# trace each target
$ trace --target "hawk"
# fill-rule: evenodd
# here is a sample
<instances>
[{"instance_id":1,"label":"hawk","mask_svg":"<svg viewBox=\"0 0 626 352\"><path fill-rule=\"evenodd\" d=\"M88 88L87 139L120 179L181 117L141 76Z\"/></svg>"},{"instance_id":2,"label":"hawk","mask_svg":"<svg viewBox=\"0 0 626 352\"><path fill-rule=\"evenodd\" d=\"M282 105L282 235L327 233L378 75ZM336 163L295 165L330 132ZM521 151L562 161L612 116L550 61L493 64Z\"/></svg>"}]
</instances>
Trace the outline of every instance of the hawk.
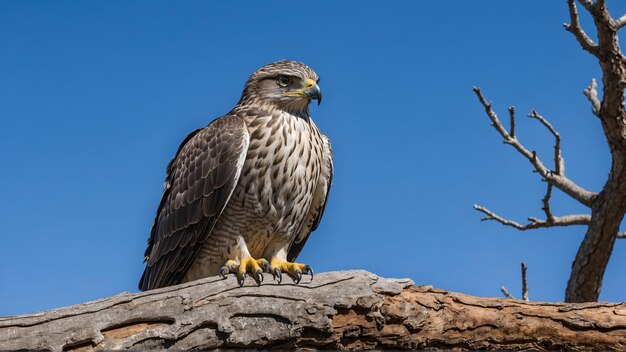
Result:
<instances>
[{"instance_id":1,"label":"hawk","mask_svg":"<svg viewBox=\"0 0 626 352\"><path fill-rule=\"evenodd\" d=\"M258 285L263 279L263 273L271 273L279 283L284 272L298 284L304 274L314 275L309 265L294 262L311 234L318 226L326 205L333 175L333 158L329 139L322 134L311 118L308 107L311 100L322 101L318 75L310 68L298 61L284 60L261 67L248 78L239 102L230 112L188 135L168 165L164 190L151 231L145 254L146 267L139 283L140 290L148 290L190 281L209 276L235 274L239 285L243 285L246 275L252 276Z\"/></svg>"}]
</instances>

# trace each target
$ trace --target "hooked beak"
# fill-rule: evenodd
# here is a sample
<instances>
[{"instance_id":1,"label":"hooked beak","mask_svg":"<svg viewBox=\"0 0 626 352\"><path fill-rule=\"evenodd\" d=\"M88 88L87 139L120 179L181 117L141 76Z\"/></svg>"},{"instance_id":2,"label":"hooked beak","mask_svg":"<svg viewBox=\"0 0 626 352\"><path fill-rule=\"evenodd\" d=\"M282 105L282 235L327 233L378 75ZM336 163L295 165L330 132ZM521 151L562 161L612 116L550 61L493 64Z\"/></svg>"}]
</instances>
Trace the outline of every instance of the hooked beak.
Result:
<instances>
[{"instance_id":1,"label":"hooked beak","mask_svg":"<svg viewBox=\"0 0 626 352\"><path fill-rule=\"evenodd\" d=\"M306 82L306 87L304 91L304 93L308 99L312 100L316 100L318 101L318 105L320 105L322 100L322 94L320 89L316 82L312 79L308 79Z\"/></svg>"}]
</instances>

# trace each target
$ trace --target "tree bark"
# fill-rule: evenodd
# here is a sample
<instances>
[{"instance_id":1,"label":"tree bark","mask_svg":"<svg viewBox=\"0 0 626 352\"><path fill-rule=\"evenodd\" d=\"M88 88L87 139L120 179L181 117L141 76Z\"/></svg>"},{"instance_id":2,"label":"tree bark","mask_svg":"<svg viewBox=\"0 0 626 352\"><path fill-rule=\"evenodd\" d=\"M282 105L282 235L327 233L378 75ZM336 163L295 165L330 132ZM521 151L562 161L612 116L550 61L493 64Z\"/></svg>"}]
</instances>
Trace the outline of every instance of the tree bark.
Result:
<instances>
[{"instance_id":1,"label":"tree bark","mask_svg":"<svg viewBox=\"0 0 626 352\"><path fill-rule=\"evenodd\" d=\"M598 43L590 52L597 57L602 71L603 95L599 111L595 112L601 122L611 155L612 164L609 177L601 192L591 202L591 220L572 266L565 297L566 302L582 302L598 300L604 274L626 210L626 112L624 108L624 88L626 84L626 59L621 51L618 35L619 25L611 16L605 2L601 0L591 4L583 4L592 15L597 31Z\"/></svg>"},{"instance_id":2,"label":"tree bark","mask_svg":"<svg viewBox=\"0 0 626 352\"><path fill-rule=\"evenodd\" d=\"M595 200L591 208L592 210L591 222L587 229L585 236L573 263L565 297L565 302L589 302L598 300L604 274L626 209L626 175L623 161L614 161L610 176L602 191Z\"/></svg>"},{"instance_id":3,"label":"tree bark","mask_svg":"<svg viewBox=\"0 0 626 352\"><path fill-rule=\"evenodd\" d=\"M304 282L299 285L266 283L254 287L251 282L240 288L232 278L224 280L214 277L180 285L136 294L126 293L96 301L34 314L0 318L0 350L43 349L57 351L81 351L97 349L144 349L161 348L184 349L237 348L286 348L304 347L338 349L504 349L510 350L533 349L567 349L602 350L626 348L626 304L595 303L575 304L528 302L508 299L480 298L423 286L415 286L409 279L386 279L364 271L344 271L319 274L312 283Z\"/></svg>"}]
</instances>

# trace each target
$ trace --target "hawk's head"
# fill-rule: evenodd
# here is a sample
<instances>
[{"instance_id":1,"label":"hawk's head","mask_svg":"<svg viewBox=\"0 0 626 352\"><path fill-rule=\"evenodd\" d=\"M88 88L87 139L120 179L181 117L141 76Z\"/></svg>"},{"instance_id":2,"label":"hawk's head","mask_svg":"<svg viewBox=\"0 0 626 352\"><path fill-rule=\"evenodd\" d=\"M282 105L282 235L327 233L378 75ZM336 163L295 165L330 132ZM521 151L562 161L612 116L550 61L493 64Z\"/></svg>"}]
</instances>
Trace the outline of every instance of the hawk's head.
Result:
<instances>
[{"instance_id":1,"label":"hawk's head","mask_svg":"<svg viewBox=\"0 0 626 352\"><path fill-rule=\"evenodd\" d=\"M301 112L307 112L310 100L317 100L319 105L322 98L321 90L318 86L319 79L316 73L310 68L304 64L296 61L288 60L282 60L267 65L259 69L251 75L246 83L240 102L241 103L252 103L271 104L278 109L294 113Z\"/></svg>"}]
</instances>

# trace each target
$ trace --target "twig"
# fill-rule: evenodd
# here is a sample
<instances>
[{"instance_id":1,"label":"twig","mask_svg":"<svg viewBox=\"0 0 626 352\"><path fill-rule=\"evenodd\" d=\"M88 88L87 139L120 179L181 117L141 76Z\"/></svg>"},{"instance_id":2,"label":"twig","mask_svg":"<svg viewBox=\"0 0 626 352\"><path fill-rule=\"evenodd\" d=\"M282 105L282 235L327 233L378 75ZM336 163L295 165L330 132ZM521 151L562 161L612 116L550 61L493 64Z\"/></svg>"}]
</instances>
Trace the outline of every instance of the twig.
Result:
<instances>
[{"instance_id":1,"label":"twig","mask_svg":"<svg viewBox=\"0 0 626 352\"><path fill-rule=\"evenodd\" d=\"M575 0L568 0L567 2L569 7L570 19L571 24L564 23L564 28L568 31L573 34L580 44L583 49L591 53L592 55L597 56L598 54L598 47L596 43L588 36L582 28L580 24L578 12L575 2ZM583 6L589 10L591 5L583 2Z\"/></svg>"},{"instance_id":2,"label":"twig","mask_svg":"<svg viewBox=\"0 0 626 352\"><path fill-rule=\"evenodd\" d=\"M474 204L474 209L483 213L487 216L481 218L481 221L494 220L504 225L512 227L522 231L531 229L555 227L562 227L576 225L588 225L591 220L591 216L588 214L583 214L567 215L559 217L552 217L552 220L543 220L532 217L527 218L530 222L527 224L523 225L515 221L506 219L496 214L485 207Z\"/></svg>"},{"instance_id":3,"label":"twig","mask_svg":"<svg viewBox=\"0 0 626 352\"><path fill-rule=\"evenodd\" d=\"M561 141L559 133L555 130L553 126L541 115L537 111L533 109L531 114L527 115L531 118L537 119L542 125L548 129L555 138L554 153L554 157L555 173L558 175L564 175L564 160L561 154ZM554 222L554 217L551 211L550 204L550 200L552 193L553 184L548 183L546 193L542 200L543 205L542 209L543 209L546 216L546 223L550 223Z\"/></svg>"},{"instance_id":4,"label":"twig","mask_svg":"<svg viewBox=\"0 0 626 352\"><path fill-rule=\"evenodd\" d=\"M527 268L526 264L522 262L521 264L522 276L522 299L525 301L529 301L528 296L528 289L526 275ZM506 298L511 299L516 299L506 288L505 286L501 286L501 291Z\"/></svg>"},{"instance_id":5,"label":"twig","mask_svg":"<svg viewBox=\"0 0 626 352\"><path fill-rule=\"evenodd\" d=\"M474 86L473 90L478 97L479 100L485 109L488 116L492 122L492 126L502 135L505 140L505 143L509 143L516 138L510 135L504 128L498 118L496 113L493 111L491 103L486 101L479 87ZM511 117L514 121L514 109L509 111L512 111Z\"/></svg>"},{"instance_id":6,"label":"twig","mask_svg":"<svg viewBox=\"0 0 626 352\"><path fill-rule=\"evenodd\" d=\"M545 195L542 199L543 206L542 209L544 212L546 216L546 222L554 222L554 217L551 211L550 204L549 202L551 197L553 184L548 183L547 188L546 194Z\"/></svg>"},{"instance_id":7,"label":"twig","mask_svg":"<svg viewBox=\"0 0 626 352\"><path fill-rule=\"evenodd\" d=\"M527 275L527 266L526 264L522 262L521 264L522 282L522 299L525 301L529 301L528 294Z\"/></svg>"},{"instance_id":8,"label":"twig","mask_svg":"<svg viewBox=\"0 0 626 352\"><path fill-rule=\"evenodd\" d=\"M597 94L597 84L595 78L593 78L589 86L583 90L584 95L587 97L590 102L592 106L592 113L597 116L600 117L601 102L600 101Z\"/></svg>"},{"instance_id":9,"label":"twig","mask_svg":"<svg viewBox=\"0 0 626 352\"><path fill-rule=\"evenodd\" d=\"M558 174L548 170L545 166L539 159L534 151L530 151L520 143L516 137L509 134L498 119L497 115L493 110L490 103L488 103L482 94L481 90L477 87L472 87L482 105L484 106L486 113L492 122L492 125L503 138L505 143L511 145L521 154L528 159L538 173L548 182L553 184L562 191L586 206L590 206L592 201L596 194L588 191L579 186L563 175Z\"/></svg>"},{"instance_id":10,"label":"twig","mask_svg":"<svg viewBox=\"0 0 626 352\"><path fill-rule=\"evenodd\" d=\"M537 119L539 121L550 131L555 138L554 155L555 173L560 176L564 175L564 159L562 158L560 145L561 141L559 133L555 130L551 124L541 115L537 113L537 111L533 109L531 114L527 115L531 118Z\"/></svg>"},{"instance_id":11,"label":"twig","mask_svg":"<svg viewBox=\"0 0 626 352\"><path fill-rule=\"evenodd\" d=\"M515 110L514 106L510 106L508 109L510 117L510 130L509 135L513 138L515 138Z\"/></svg>"},{"instance_id":12,"label":"twig","mask_svg":"<svg viewBox=\"0 0 626 352\"><path fill-rule=\"evenodd\" d=\"M512 296L506 288L507 287L503 286L501 288L501 292L503 293L506 298L511 299L515 299L514 296Z\"/></svg>"}]
</instances>

